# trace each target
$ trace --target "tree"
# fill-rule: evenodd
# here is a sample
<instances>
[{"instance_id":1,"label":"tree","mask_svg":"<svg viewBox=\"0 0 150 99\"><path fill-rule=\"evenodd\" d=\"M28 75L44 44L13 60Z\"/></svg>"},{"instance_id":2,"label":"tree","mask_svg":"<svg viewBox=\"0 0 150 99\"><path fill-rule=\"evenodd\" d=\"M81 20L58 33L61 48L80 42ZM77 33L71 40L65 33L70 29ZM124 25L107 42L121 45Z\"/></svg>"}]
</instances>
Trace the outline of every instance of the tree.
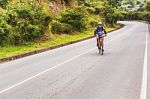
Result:
<instances>
[{"instance_id":1,"label":"tree","mask_svg":"<svg viewBox=\"0 0 150 99\"><path fill-rule=\"evenodd\" d=\"M150 11L150 1L147 1L146 4L145 9L148 11Z\"/></svg>"},{"instance_id":2,"label":"tree","mask_svg":"<svg viewBox=\"0 0 150 99\"><path fill-rule=\"evenodd\" d=\"M104 6L105 6L104 15L106 24L107 23L111 24L112 25L116 23L120 17L120 15L118 11L120 11L118 7L121 5L121 1L123 0L106 0Z\"/></svg>"},{"instance_id":3,"label":"tree","mask_svg":"<svg viewBox=\"0 0 150 99\"><path fill-rule=\"evenodd\" d=\"M121 5L122 0L106 0L106 4L107 2L109 6L110 4L111 7L118 8L118 6L122 6Z\"/></svg>"},{"instance_id":4,"label":"tree","mask_svg":"<svg viewBox=\"0 0 150 99\"><path fill-rule=\"evenodd\" d=\"M136 4L139 5L142 3L139 1L138 0Z\"/></svg>"},{"instance_id":5,"label":"tree","mask_svg":"<svg viewBox=\"0 0 150 99\"><path fill-rule=\"evenodd\" d=\"M8 4L10 0L0 0L0 7L5 8L7 4Z\"/></svg>"}]
</instances>

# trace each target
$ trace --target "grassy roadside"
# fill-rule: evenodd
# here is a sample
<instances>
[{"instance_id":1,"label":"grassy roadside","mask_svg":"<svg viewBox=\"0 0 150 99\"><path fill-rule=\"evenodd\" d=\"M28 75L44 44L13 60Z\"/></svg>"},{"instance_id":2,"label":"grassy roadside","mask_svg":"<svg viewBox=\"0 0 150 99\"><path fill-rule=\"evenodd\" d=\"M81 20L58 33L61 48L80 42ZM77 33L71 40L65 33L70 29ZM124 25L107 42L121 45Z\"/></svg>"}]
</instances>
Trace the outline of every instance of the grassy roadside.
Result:
<instances>
[{"instance_id":1,"label":"grassy roadside","mask_svg":"<svg viewBox=\"0 0 150 99\"><path fill-rule=\"evenodd\" d=\"M88 37L93 35L93 29L86 31L83 32L85 33L81 33L73 35L69 35L65 34L61 35L54 35L54 38L51 40L42 42L38 42L27 45L19 46L10 46L0 47L0 59L3 58L4 58L15 55L26 53L32 51L33 51L44 48L57 45L72 41L78 40L84 38ZM113 28L106 28L107 31L110 31L115 29L121 26L116 26Z\"/></svg>"}]
</instances>

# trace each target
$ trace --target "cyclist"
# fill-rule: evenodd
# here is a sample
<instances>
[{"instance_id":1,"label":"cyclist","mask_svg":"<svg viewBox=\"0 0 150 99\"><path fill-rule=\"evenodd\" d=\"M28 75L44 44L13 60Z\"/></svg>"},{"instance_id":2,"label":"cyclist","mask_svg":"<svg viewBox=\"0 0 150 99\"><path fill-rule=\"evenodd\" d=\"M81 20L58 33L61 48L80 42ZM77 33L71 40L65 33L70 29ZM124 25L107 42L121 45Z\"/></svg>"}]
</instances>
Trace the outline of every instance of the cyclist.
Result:
<instances>
[{"instance_id":1,"label":"cyclist","mask_svg":"<svg viewBox=\"0 0 150 99\"><path fill-rule=\"evenodd\" d=\"M102 51L104 51L104 37L107 36L106 33L104 26L103 28L103 24L104 23L100 22L98 23L98 27L96 28L94 33L96 37L97 45L98 46L100 46L100 50L102 47ZM99 44L100 44L101 45L99 45Z\"/></svg>"}]
</instances>

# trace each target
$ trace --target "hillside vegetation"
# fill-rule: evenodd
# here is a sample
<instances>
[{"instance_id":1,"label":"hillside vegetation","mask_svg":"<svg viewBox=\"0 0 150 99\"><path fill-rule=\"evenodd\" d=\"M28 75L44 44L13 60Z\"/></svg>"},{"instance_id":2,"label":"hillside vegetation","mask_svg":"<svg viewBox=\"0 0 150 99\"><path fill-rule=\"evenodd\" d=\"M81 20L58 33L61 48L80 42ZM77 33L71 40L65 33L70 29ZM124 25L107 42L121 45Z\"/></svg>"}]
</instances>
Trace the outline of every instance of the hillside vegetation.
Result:
<instances>
[{"instance_id":1,"label":"hillside vegetation","mask_svg":"<svg viewBox=\"0 0 150 99\"><path fill-rule=\"evenodd\" d=\"M118 0L114 1L110 0L0 0L0 45L1 47L6 46L12 46L27 45L31 42L37 42L46 41L52 39L57 35L66 34L70 35L80 33L84 31L89 30L92 28L96 27L97 23L97 22L101 21L105 22L106 26L113 26L117 21L118 20L122 20L126 19L131 20L143 20L150 21L150 1L148 0L146 1L145 10L143 11L136 11L132 12L124 11L121 9L120 4L125 0ZM140 4L139 1L138 4Z\"/></svg>"},{"instance_id":2,"label":"hillside vegetation","mask_svg":"<svg viewBox=\"0 0 150 99\"><path fill-rule=\"evenodd\" d=\"M111 0L0 0L0 58L2 58L18 54L26 53L27 52L37 50L43 48L60 44L68 42L73 41L87 37L92 36L94 30L97 25L98 22L100 21L105 23L106 30L109 31L114 29L120 26L116 24L117 20L119 20L123 17L122 14L123 12L119 9L118 8L119 5L121 0L118 0L115 2Z\"/></svg>"}]
</instances>

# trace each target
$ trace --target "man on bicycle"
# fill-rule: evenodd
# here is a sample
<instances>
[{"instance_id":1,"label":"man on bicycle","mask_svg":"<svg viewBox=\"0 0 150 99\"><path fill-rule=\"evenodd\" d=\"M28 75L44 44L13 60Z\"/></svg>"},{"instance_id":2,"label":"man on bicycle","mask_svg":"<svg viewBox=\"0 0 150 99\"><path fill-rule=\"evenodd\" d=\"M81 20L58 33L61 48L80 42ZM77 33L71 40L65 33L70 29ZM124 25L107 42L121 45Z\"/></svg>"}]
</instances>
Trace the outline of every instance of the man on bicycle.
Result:
<instances>
[{"instance_id":1,"label":"man on bicycle","mask_svg":"<svg viewBox=\"0 0 150 99\"><path fill-rule=\"evenodd\" d=\"M97 43L97 46L101 47L99 48L101 49L102 47L102 51L104 51L104 37L106 36L106 32L103 26L103 24L104 23L100 22L99 21L98 26L95 30L95 34Z\"/></svg>"}]
</instances>

